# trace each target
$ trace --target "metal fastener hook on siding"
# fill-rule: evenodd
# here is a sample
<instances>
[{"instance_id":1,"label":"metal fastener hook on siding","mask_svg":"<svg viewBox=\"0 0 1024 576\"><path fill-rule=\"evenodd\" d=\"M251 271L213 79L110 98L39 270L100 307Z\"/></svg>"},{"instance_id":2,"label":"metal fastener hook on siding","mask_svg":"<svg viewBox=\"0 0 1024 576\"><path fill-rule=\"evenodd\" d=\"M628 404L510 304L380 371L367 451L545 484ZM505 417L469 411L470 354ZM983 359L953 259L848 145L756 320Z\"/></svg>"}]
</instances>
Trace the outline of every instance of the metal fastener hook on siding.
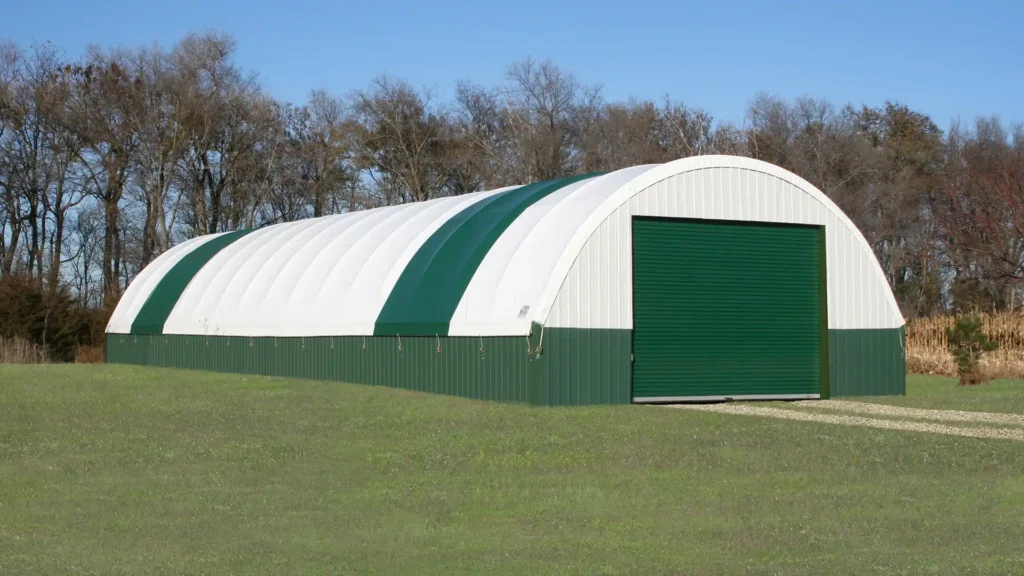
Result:
<instances>
[{"instance_id":1,"label":"metal fastener hook on siding","mask_svg":"<svg viewBox=\"0 0 1024 576\"><path fill-rule=\"evenodd\" d=\"M525 336L525 337L527 341L527 355L529 356L532 354L529 334Z\"/></svg>"},{"instance_id":2,"label":"metal fastener hook on siding","mask_svg":"<svg viewBox=\"0 0 1024 576\"><path fill-rule=\"evenodd\" d=\"M480 343L479 352L482 358L484 354L484 347L482 337L482 335L479 335L479 345Z\"/></svg>"},{"instance_id":3,"label":"metal fastener hook on siding","mask_svg":"<svg viewBox=\"0 0 1024 576\"><path fill-rule=\"evenodd\" d=\"M366 352L366 340L365 335L363 335L362 340L362 351L365 352Z\"/></svg>"},{"instance_id":4,"label":"metal fastener hook on siding","mask_svg":"<svg viewBox=\"0 0 1024 576\"><path fill-rule=\"evenodd\" d=\"M249 342L249 347L252 348L254 347L253 339L254 338L250 337Z\"/></svg>"},{"instance_id":5,"label":"metal fastener hook on siding","mask_svg":"<svg viewBox=\"0 0 1024 576\"><path fill-rule=\"evenodd\" d=\"M544 327L542 324L541 328L540 339L538 345L535 350L536 354L539 356L542 352L543 347L544 331Z\"/></svg>"},{"instance_id":6,"label":"metal fastener hook on siding","mask_svg":"<svg viewBox=\"0 0 1024 576\"><path fill-rule=\"evenodd\" d=\"M441 352L441 346L438 333L437 335L436 333L435 335L437 342L436 350L438 354L439 353Z\"/></svg>"},{"instance_id":7,"label":"metal fastener hook on siding","mask_svg":"<svg viewBox=\"0 0 1024 576\"><path fill-rule=\"evenodd\" d=\"M400 333L397 335L398 339L398 351L400 354L403 350Z\"/></svg>"},{"instance_id":8,"label":"metal fastener hook on siding","mask_svg":"<svg viewBox=\"0 0 1024 576\"><path fill-rule=\"evenodd\" d=\"M330 346L333 351L334 348L334 343L333 336L331 336L330 339Z\"/></svg>"}]
</instances>

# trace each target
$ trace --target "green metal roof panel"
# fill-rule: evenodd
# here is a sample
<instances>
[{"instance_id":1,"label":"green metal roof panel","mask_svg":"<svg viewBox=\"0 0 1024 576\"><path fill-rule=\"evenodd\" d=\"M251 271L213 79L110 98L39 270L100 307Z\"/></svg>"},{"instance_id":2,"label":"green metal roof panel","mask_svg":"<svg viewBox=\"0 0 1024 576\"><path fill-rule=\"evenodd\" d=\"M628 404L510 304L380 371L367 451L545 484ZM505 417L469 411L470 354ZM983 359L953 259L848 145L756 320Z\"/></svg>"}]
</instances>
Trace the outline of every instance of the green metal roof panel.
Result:
<instances>
[{"instance_id":1,"label":"green metal roof panel","mask_svg":"<svg viewBox=\"0 0 1024 576\"><path fill-rule=\"evenodd\" d=\"M161 334L168 317L184 291L201 268L221 250L254 230L250 229L226 233L204 244L184 257L167 272L150 294L134 319L131 330L132 334Z\"/></svg>"},{"instance_id":2,"label":"green metal roof panel","mask_svg":"<svg viewBox=\"0 0 1024 576\"><path fill-rule=\"evenodd\" d=\"M489 250L501 235L527 208L552 193L568 185L598 175L593 173L574 177L532 184L493 196L471 206L450 219L433 234L416 253L401 274L377 318L374 335L447 335L451 319L474 274Z\"/></svg>"}]
</instances>

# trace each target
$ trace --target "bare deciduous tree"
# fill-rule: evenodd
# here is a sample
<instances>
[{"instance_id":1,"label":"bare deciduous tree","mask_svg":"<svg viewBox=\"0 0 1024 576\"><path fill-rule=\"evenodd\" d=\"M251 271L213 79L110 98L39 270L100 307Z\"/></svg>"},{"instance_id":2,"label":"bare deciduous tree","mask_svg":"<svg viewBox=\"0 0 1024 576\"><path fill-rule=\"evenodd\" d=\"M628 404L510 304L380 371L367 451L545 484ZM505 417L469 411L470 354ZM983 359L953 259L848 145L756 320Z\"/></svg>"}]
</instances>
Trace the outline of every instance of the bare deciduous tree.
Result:
<instances>
[{"instance_id":1,"label":"bare deciduous tree","mask_svg":"<svg viewBox=\"0 0 1024 576\"><path fill-rule=\"evenodd\" d=\"M576 173L580 163L572 139L578 131L578 114L589 107L595 107L600 97L600 87L586 87L575 75L560 68L548 60L538 61L528 58L510 65L506 74L508 84L501 89L507 105L508 129L512 137L519 166L519 179L524 182L552 179Z\"/></svg>"},{"instance_id":2,"label":"bare deciduous tree","mask_svg":"<svg viewBox=\"0 0 1024 576\"><path fill-rule=\"evenodd\" d=\"M408 83L382 76L374 80L370 91L358 92L353 95L355 111L360 124L361 150L359 156L359 164L374 182L383 202L388 205L412 201L421 201L443 195L454 163L451 144L453 139L446 111L434 106L431 92L417 92Z\"/></svg>"},{"instance_id":3,"label":"bare deciduous tree","mask_svg":"<svg viewBox=\"0 0 1024 576\"><path fill-rule=\"evenodd\" d=\"M526 59L512 64L496 87L459 82L450 102L399 79L378 77L363 90L339 97L322 90L312 92L306 102L293 104L273 99L261 86L257 74L234 61L235 40L220 33L191 34L169 49L91 49L71 60L49 44L24 48L0 43L0 280L19 275L19 284L51 296L70 289L82 307L112 307L128 282L148 263L177 242L190 237L381 205L408 202L712 153L744 155L766 160L803 176L837 203L856 223L872 247L907 317L949 309L1018 309L1024 295L1024 128L982 118L969 131L955 124L945 135L928 116L893 101L877 107L842 105L811 97L782 99L763 92L752 99L741 125L715 120L709 112L674 99L604 101L601 90L551 62Z\"/></svg>"}]
</instances>

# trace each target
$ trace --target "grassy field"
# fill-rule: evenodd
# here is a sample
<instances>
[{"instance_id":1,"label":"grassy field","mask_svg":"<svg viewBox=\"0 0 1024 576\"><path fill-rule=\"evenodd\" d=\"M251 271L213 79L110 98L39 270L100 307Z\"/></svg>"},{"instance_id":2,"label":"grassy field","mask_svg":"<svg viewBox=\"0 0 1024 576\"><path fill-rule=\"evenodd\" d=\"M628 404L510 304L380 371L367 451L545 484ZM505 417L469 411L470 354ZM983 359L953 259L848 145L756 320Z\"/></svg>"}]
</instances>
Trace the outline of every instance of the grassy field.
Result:
<instances>
[{"instance_id":1,"label":"grassy field","mask_svg":"<svg viewBox=\"0 0 1024 576\"><path fill-rule=\"evenodd\" d=\"M1024 414L1024 381L1000 379L975 387L964 387L956 386L956 378L911 375L907 381L907 395L900 397L881 397L857 399L900 406L920 408L997 412Z\"/></svg>"},{"instance_id":2,"label":"grassy field","mask_svg":"<svg viewBox=\"0 0 1024 576\"><path fill-rule=\"evenodd\" d=\"M501 405L377 388L328 383L114 366L0 366L0 574L111 573L652 574L728 573L751 574L1019 574L1024 561L1024 443L631 406L556 409ZM1024 412L1024 382L1003 382L964 391L948 379L911 377L907 399L885 399L902 405Z\"/></svg>"}]
</instances>

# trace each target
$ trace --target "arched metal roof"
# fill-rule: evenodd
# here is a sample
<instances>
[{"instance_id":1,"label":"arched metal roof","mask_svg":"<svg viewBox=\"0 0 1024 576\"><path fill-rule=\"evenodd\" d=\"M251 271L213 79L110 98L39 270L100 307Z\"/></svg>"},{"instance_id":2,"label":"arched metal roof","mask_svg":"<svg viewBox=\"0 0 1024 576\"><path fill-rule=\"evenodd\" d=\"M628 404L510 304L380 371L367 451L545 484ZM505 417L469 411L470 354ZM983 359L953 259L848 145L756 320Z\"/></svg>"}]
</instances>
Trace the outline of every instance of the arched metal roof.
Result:
<instances>
[{"instance_id":1,"label":"arched metal roof","mask_svg":"<svg viewBox=\"0 0 1024 576\"><path fill-rule=\"evenodd\" d=\"M868 253L873 269L857 271L882 292L888 318L901 318L881 270L862 235L827 197L801 178L770 164L744 158L708 155L657 165L637 166L602 175L590 175L281 224L256 230L200 237L179 244L155 260L130 285L110 320L107 332L268 336L368 335L527 335L533 322L545 323L580 253L609 216L643 192L674 176L707 168L730 168L757 172L791 184L776 206L763 207L777 221L801 202L812 202L841 226L836 241ZM758 210L743 204L740 190L740 203L715 217L758 220Z\"/></svg>"}]
</instances>

